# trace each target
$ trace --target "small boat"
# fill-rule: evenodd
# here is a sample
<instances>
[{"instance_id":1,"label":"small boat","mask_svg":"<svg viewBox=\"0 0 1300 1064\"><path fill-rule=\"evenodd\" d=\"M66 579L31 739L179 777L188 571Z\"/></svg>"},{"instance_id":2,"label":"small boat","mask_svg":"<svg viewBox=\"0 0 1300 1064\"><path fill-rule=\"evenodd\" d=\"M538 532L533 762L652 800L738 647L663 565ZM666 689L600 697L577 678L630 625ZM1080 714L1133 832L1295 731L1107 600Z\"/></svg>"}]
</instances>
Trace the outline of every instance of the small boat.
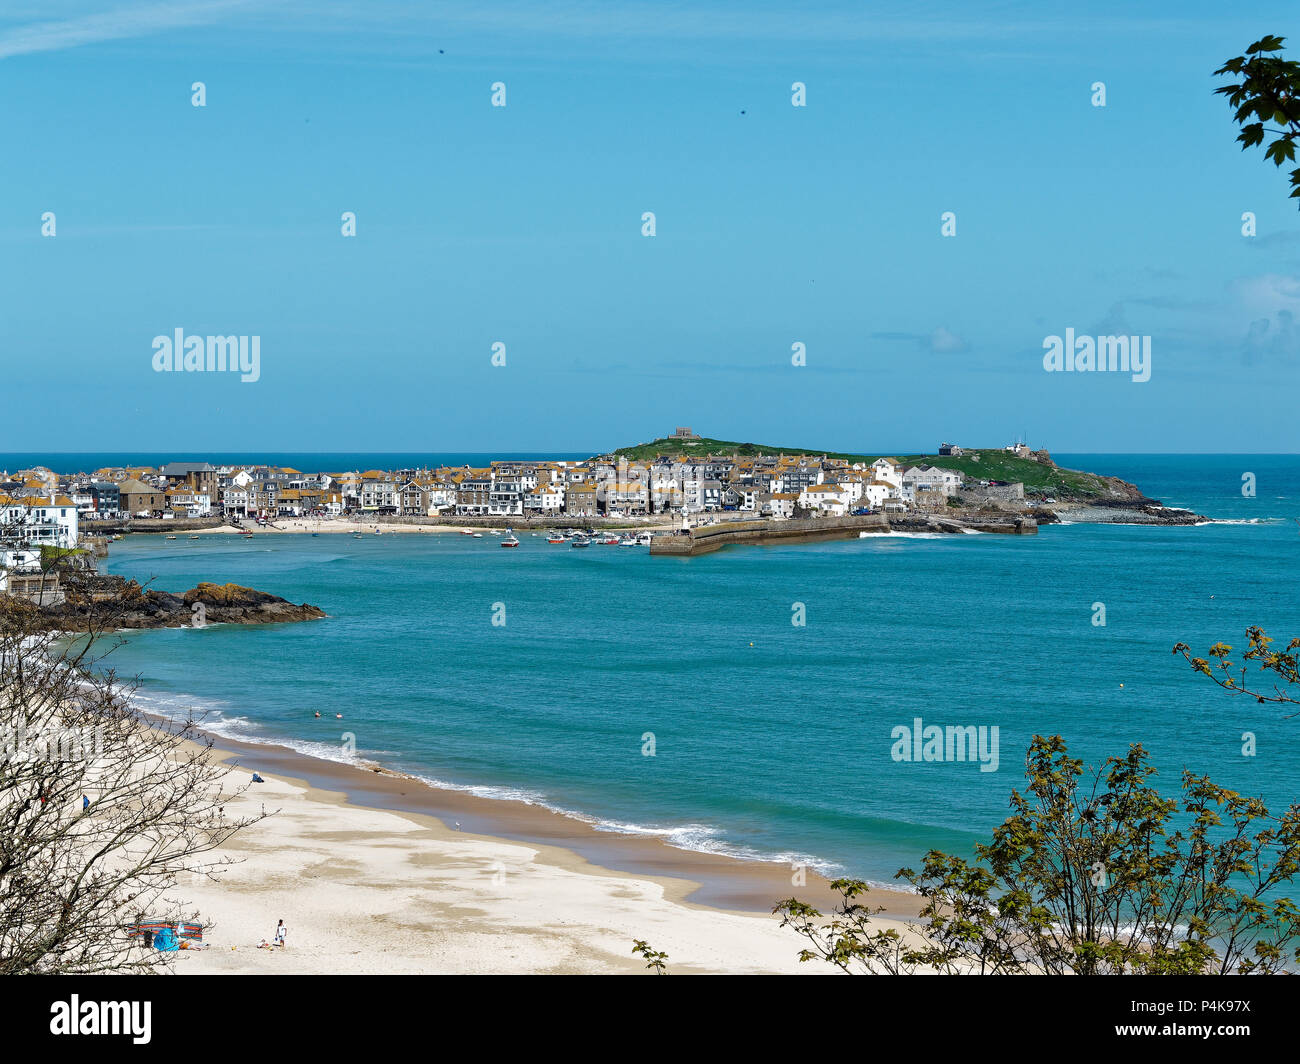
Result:
<instances>
[{"instance_id":1,"label":"small boat","mask_svg":"<svg viewBox=\"0 0 1300 1064\"><path fill-rule=\"evenodd\" d=\"M480 532L473 532L472 534L473 538L483 538L483 534Z\"/></svg>"},{"instance_id":2,"label":"small boat","mask_svg":"<svg viewBox=\"0 0 1300 1064\"><path fill-rule=\"evenodd\" d=\"M498 545L503 548L514 548L519 546L519 540L512 532Z\"/></svg>"},{"instance_id":3,"label":"small boat","mask_svg":"<svg viewBox=\"0 0 1300 1064\"><path fill-rule=\"evenodd\" d=\"M636 538L632 535L625 535L619 539L618 544L621 547L634 547L638 544Z\"/></svg>"},{"instance_id":4,"label":"small boat","mask_svg":"<svg viewBox=\"0 0 1300 1064\"><path fill-rule=\"evenodd\" d=\"M250 532L244 532L240 534L242 538L253 538L255 533Z\"/></svg>"},{"instance_id":5,"label":"small boat","mask_svg":"<svg viewBox=\"0 0 1300 1064\"><path fill-rule=\"evenodd\" d=\"M653 538L653 534L648 532L642 532L636 536L636 541L638 545L649 546L651 543Z\"/></svg>"},{"instance_id":6,"label":"small boat","mask_svg":"<svg viewBox=\"0 0 1300 1064\"><path fill-rule=\"evenodd\" d=\"M570 544L572 548L587 548L590 544L590 540L584 535L579 534L572 537Z\"/></svg>"},{"instance_id":7,"label":"small boat","mask_svg":"<svg viewBox=\"0 0 1300 1064\"><path fill-rule=\"evenodd\" d=\"M549 535L546 542L553 544L560 544L565 542L567 538L563 533L555 532Z\"/></svg>"},{"instance_id":8,"label":"small boat","mask_svg":"<svg viewBox=\"0 0 1300 1064\"><path fill-rule=\"evenodd\" d=\"M176 540L177 536L174 534L167 534L165 537L166 540Z\"/></svg>"},{"instance_id":9,"label":"small boat","mask_svg":"<svg viewBox=\"0 0 1300 1064\"><path fill-rule=\"evenodd\" d=\"M200 535L196 533L192 534L188 537L192 541L200 539Z\"/></svg>"},{"instance_id":10,"label":"small boat","mask_svg":"<svg viewBox=\"0 0 1300 1064\"><path fill-rule=\"evenodd\" d=\"M471 536L475 534L472 528L460 528L460 534L464 535Z\"/></svg>"},{"instance_id":11,"label":"small boat","mask_svg":"<svg viewBox=\"0 0 1300 1064\"><path fill-rule=\"evenodd\" d=\"M313 538L319 536L319 533L315 532L314 532L310 534Z\"/></svg>"},{"instance_id":12,"label":"small boat","mask_svg":"<svg viewBox=\"0 0 1300 1064\"><path fill-rule=\"evenodd\" d=\"M618 545L620 542L619 536L613 534L609 534L599 538L595 541L600 545Z\"/></svg>"},{"instance_id":13,"label":"small boat","mask_svg":"<svg viewBox=\"0 0 1300 1064\"><path fill-rule=\"evenodd\" d=\"M358 532L352 534L352 537L356 539L363 539L363 534Z\"/></svg>"}]
</instances>

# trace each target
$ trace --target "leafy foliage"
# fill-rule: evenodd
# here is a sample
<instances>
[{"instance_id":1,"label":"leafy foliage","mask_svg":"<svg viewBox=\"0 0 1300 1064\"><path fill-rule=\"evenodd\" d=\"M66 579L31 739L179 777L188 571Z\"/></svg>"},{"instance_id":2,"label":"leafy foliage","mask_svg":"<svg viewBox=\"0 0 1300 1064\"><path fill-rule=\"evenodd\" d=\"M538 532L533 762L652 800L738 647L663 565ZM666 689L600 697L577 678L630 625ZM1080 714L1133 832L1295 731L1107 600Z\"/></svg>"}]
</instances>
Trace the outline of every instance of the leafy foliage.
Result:
<instances>
[{"instance_id":1,"label":"leafy foliage","mask_svg":"<svg viewBox=\"0 0 1300 1064\"><path fill-rule=\"evenodd\" d=\"M1140 744L1086 779L1082 762L1070 757L1060 736L1034 738L1027 756L1027 789L1011 794L1011 814L987 844L977 845L975 861L931 850L919 871L899 871L926 901L915 929L879 928L873 919L880 911L862 902L870 888L858 879L832 883L842 901L830 918L792 897L773 910L811 943L800 959L822 959L847 972L904 974L923 970L953 974L1270 974L1284 970L1300 933L1300 912L1289 899L1272 896L1300 871L1300 804L1275 819L1259 799L1247 798L1186 771L1182 776L1181 799L1164 798L1149 782L1155 771Z\"/></svg>"},{"instance_id":2,"label":"leafy foliage","mask_svg":"<svg viewBox=\"0 0 1300 1064\"><path fill-rule=\"evenodd\" d=\"M1217 88L1214 92L1227 96L1228 102L1234 109L1234 120L1242 127L1237 139L1244 150L1262 144L1268 135L1274 138L1265 150L1265 157L1278 166L1295 161L1296 138L1300 133L1300 63L1272 54L1283 51L1284 37L1266 36L1249 46L1244 55L1229 60L1214 74L1236 76L1240 81ZM1290 198L1300 198L1300 167L1290 171L1292 190Z\"/></svg>"},{"instance_id":3,"label":"leafy foliage","mask_svg":"<svg viewBox=\"0 0 1300 1064\"><path fill-rule=\"evenodd\" d=\"M652 949L645 940L634 940L633 953L642 955L647 961L646 968L654 970L657 975L667 975L666 963L669 955L665 952L659 952Z\"/></svg>"},{"instance_id":4,"label":"leafy foliage","mask_svg":"<svg viewBox=\"0 0 1300 1064\"><path fill-rule=\"evenodd\" d=\"M1272 673L1291 686L1300 684L1300 661L1296 654L1300 649L1300 638L1292 638L1283 651L1271 650L1272 640L1261 627L1251 626L1245 630L1249 648L1243 653L1240 669L1229 657L1234 648L1221 642L1209 648L1206 658L1194 657L1186 644L1178 642L1173 649L1173 654L1181 654L1195 672L1207 676L1220 687L1234 694L1246 695L1261 703L1300 704L1300 698L1274 684L1271 693L1252 688L1248 680L1249 662L1257 663L1261 672ZM1299 711L1286 716L1300 715Z\"/></svg>"}]
</instances>

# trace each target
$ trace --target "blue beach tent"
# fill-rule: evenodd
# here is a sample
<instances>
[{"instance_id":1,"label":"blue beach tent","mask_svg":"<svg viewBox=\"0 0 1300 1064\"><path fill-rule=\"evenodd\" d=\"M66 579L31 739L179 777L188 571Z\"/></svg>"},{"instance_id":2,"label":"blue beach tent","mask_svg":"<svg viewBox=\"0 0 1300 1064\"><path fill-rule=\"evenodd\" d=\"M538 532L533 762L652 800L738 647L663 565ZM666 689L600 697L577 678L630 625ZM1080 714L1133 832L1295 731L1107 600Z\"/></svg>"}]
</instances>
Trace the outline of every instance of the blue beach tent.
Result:
<instances>
[{"instance_id":1,"label":"blue beach tent","mask_svg":"<svg viewBox=\"0 0 1300 1064\"><path fill-rule=\"evenodd\" d=\"M174 928L168 927L157 932L154 937L153 944L154 948L160 951L167 952L177 951L179 949L177 937Z\"/></svg>"}]
</instances>

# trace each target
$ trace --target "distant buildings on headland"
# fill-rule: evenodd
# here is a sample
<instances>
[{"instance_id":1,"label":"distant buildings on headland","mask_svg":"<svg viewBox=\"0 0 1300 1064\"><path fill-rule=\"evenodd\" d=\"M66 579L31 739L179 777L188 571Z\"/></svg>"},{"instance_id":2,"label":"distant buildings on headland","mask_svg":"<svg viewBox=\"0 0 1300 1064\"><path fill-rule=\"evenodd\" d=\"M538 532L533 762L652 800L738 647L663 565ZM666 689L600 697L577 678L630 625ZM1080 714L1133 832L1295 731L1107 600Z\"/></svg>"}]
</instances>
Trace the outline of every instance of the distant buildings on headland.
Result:
<instances>
[{"instance_id":1,"label":"distant buildings on headland","mask_svg":"<svg viewBox=\"0 0 1300 1064\"><path fill-rule=\"evenodd\" d=\"M668 447L664 453L640 461L609 453L584 460L502 460L479 466L350 471L310 471L260 464L214 465L207 462L173 461L158 467L120 466L61 476L41 467L0 474L0 527L22 526L21 545L29 549L75 547L80 529L105 519L218 517L235 520L341 516L626 518L663 514L691 515L730 511L774 518L841 516L853 513L941 510L966 484L961 471L923 463L908 464L886 456L870 462L801 454L686 454ZM678 427L668 442L702 441L689 427ZM940 455L962 456L961 447L944 442ZM1030 455L1024 444L1005 449Z\"/></svg>"}]
</instances>

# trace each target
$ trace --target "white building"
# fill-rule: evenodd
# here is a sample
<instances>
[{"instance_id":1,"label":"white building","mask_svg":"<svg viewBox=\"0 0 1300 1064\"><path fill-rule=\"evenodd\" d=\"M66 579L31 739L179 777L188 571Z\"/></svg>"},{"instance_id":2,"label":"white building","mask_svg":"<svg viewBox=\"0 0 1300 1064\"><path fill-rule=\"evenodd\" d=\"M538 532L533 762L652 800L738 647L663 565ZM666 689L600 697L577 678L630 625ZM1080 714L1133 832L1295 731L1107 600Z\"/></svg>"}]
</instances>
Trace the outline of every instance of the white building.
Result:
<instances>
[{"instance_id":1,"label":"white building","mask_svg":"<svg viewBox=\"0 0 1300 1064\"><path fill-rule=\"evenodd\" d=\"M879 480L873 480L863 486L863 500L867 507L875 512L882 509L884 504L887 499L898 497L900 489L895 489L893 485Z\"/></svg>"},{"instance_id":2,"label":"white building","mask_svg":"<svg viewBox=\"0 0 1300 1064\"><path fill-rule=\"evenodd\" d=\"M548 483L525 492L523 501L525 510L538 513L542 516L554 516L560 514L564 507L564 492L562 488Z\"/></svg>"},{"instance_id":3,"label":"white building","mask_svg":"<svg viewBox=\"0 0 1300 1064\"><path fill-rule=\"evenodd\" d=\"M964 477L958 471L931 466L914 466L905 471L902 478L902 496L905 501L914 502L917 491L922 489L941 492L946 496L951 496L960 490L964 482Z\"/></svg>"},{"instance_id":4,"label":"white building","mask_svg":"<svg viewBox=\"0 0 1300 1064\"><path fill-rule=\"evenodd\" d=\"M823 483L806 487L799 494L798 501L800 507L825 516L843 516L847 514L849 503L849 490L836 483Z\"/></svg>"},{"instance_id":5,"label":"white building","mask_svg":"<svg viewBox=\"0 0 1300 1064\"><path fill-rule=\"evenodd\" d=\"M195 492L187 489L168 491L167 498L169 508L176 509L183 509L188 517L208 517L212 511L211 496L206 492Z\"/></svg>"},{"instance_id":6,"label":"white building","mask_svg":"<svg viewBox=\"0 0 1300 1064\"><path fill-rule=\"evenodd\" d=\"M900 491L902 487L903 472L901 466L890 458L882 458L872 464L871 469L874 479L892 486Z\"/></svg>"},{"instance_id":7,"label":"white building","mask_svg":"<svg viewBox=\"0 0 1300 1064\"><path fill-rule=\"evenodd\" d=\"M8 547L26 546L36 548L47 546L68 549L76 548L79 535L79 526L77 508L70 498L60 495L32 496L18 499L0 495L0 539Z\"/></svg>"},{"instance_id":8,"label":"white building","mask_svg":"<svg viewBox=\"0 0 1300 1064\"><path fill-rule=\"evenodd\" d=\"M35 572L39 569L40 561L40 551L21 549L12 550L8 549L0 549L0 593L7 592L9 588L9 573Z\"/></svg>"},{"instance_id":9,"label":"white building","mask_svg":"<svg viewBox=\"0 0 1300 1064\"><path fill-rule=\"evenodd\" d=\"M773 517L780 519L787 519L792 517L795 506L799 500L799 494L791 492L792 493L776 493L771 496L768 506Z\"/></svg>"}]
</instances>

